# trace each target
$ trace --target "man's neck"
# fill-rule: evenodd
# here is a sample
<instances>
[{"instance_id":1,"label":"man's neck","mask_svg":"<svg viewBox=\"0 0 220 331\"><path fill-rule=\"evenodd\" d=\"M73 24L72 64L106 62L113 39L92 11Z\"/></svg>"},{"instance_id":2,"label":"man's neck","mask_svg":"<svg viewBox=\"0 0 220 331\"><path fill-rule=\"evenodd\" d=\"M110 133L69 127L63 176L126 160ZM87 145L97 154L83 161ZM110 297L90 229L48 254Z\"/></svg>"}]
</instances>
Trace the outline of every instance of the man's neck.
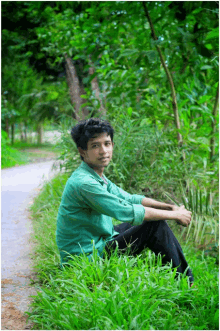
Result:
<instances>
[{"instance_id":1,"label":"man's neck","mask_svg":"<svg viewBox=\"0 0 220 331\"><path fill-rule=\"evenodd\" d=\"M91 168L101 177L103 177L104 169L104 167L100 168L93 167L93 166L87 163L87 165Z\"/></svg>"}]
</instances>

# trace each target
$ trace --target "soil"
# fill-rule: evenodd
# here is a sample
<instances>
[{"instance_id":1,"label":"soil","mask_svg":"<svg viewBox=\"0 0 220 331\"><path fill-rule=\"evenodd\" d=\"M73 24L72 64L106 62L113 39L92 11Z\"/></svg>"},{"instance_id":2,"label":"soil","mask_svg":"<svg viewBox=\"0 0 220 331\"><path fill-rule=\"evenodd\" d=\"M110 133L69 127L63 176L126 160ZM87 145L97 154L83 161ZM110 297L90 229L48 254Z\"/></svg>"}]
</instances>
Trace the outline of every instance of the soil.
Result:
<instances>
[{"instance_id":1,"label":"soil","mask_svg":"<svg viewBox=\"0 0 220 331\"><path fill-rule=\"evenodd\" d=\"M34 288L25 286L21 287L21 285L19 282L15 282L11 279L4 279L2 282L2 287L1 292L2 290L1 303L2 307L1 322L1 330L32 330L32 323L28 323L28 317L23 310L19 306L24 305L24 296L22 292L25 291L25 295L29 291L29 295L32 291L32 295L36 295L36 292ZM11 292L3 293L4 289L10 289L4 284L10 284L12 289ZM28 297L28 301L25 302L26 305L30 303L30 299Z\"/></svg>"}]
</instances>

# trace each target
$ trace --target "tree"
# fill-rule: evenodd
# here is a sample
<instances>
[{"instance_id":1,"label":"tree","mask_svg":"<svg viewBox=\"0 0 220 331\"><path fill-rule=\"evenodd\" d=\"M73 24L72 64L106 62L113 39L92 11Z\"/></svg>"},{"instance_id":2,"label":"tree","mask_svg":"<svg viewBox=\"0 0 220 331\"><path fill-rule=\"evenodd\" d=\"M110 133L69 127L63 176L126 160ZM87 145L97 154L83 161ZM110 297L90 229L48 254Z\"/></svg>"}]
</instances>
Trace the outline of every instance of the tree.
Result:
<instances>
[{"instance_id":1,"label":"tree","mask_svg":"<svg viewBox=\"0 0 220 331\"><path fill-rule=\"evenodd\" d=\"M188 152L199 150L200 155L209 155L208 148L212 131L211 119L218 81L218 8L215 2L145 2L157 35L157 40L151 39L151 30L146 18L142 2L86 2L27 2L23 7L27 17L34 25L31 33L34 37L33 44L39 47L39 55L46 59L48 68L52 69L62 66L68 60L74 78L68 78L69 87L72 83L71 94L72 104L77 105L77 119L81 116L102 115L107 108L106 116L111 119L117 116L122 118L127 115L132 119L143 118L140 125L151 124L156 128L163 129L169 132L173 143L177 143L174 137L182 135L183 147ZM172 105L169 82L162 66L160 57L156 50L158 46L163 54L165 66L169 68L176 94L176 104L178 104L179 122L176 117L177 130L174 125L175 121ZM75 89L80 92L74 95L73 80L78 83ZM199 147L202 141L205 147L204 151ZM89 113L83 115L84 107ZM31 50L30 39L28 44Z\"/></svg>"}]
</instances>

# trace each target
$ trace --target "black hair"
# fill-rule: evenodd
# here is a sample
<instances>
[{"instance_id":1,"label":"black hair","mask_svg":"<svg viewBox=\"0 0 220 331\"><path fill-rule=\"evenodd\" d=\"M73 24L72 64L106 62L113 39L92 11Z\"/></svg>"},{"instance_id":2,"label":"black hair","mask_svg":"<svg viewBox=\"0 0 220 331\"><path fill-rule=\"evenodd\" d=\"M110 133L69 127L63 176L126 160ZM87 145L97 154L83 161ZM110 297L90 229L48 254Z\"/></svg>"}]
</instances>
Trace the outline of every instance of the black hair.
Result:
<instances>
[{"instance_id":1,"label":"black hair","mask_svg":"<svg viewBox=\"0 0 220 331\"><path fill-rule=\"evenodd\" d=\"M96 134L98 134L106 132L111 137L111 141L113 142L114 130L108 121L103 120L96 118L89 118L91 119L81 121L75 126L72 128L71 132L71 136L75 143L78 149L78 146L84 150L87 150L87 146L89 139L93 138ZM81 159L83 159L82 156Z\"/></svg>"}]
</instances>

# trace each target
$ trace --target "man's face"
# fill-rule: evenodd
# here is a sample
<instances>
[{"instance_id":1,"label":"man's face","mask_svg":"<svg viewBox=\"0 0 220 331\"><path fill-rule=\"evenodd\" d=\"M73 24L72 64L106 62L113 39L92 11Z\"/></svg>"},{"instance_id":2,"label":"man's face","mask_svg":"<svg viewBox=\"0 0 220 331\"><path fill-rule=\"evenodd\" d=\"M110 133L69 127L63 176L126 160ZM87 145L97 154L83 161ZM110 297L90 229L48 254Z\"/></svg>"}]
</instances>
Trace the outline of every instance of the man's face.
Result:
<instances>
[{"instance_id":1,"label":"man's face","mask_svg":"<svg viewBox=\"0 0 220 331\"><path fill-rule=\"evenodd\" d=\"M89 140L87 146L87 150L85 151L80 149L80 153L83 157L85 162L89 165L95 170L97 169L101 169L107 166L110 162L112 158L114 144L113 143L110 136L106 133L101 133L94 137Z\"/></svg>"}]
</instances>

